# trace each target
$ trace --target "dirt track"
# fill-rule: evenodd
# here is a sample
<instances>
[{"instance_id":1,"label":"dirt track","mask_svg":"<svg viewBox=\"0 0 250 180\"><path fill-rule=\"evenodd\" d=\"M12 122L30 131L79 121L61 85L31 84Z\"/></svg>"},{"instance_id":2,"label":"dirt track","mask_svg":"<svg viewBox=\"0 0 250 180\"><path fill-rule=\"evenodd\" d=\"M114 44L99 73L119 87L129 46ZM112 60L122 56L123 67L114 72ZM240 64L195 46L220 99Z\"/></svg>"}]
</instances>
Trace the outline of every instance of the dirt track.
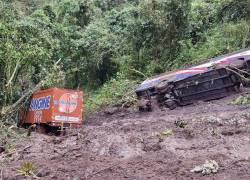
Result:
<instances>
[{"instance_id":1,"label":"dirt track","mask_svg":"<svg viewBox=\"0 0 250 180\"><path fill-rule=\"evenodd\" d=\"M79 130L71 132L64 137L48 136L34 133L29 139L24 140L17 145L17 152L11 156L12 160L8 163L2 169L4 179L23 179L25 178L17 174L16 169L23 162L31 162L37 167L38 175L43 179L104 179L111 180L136 179L140 180L149 179L160 179L164 180L169 179L223 179L227 180L246 179L250 179L250 115L249 106L242 106L230 105L233 96L227 98L210 102L204 102L194 105L184 107L180 107L172 111L166 110L162 111L158 109L151 113L140 113L130 110L119 112L109 115L104 112L93 114L87 119L83 128ZM189 171L196 165L203 164L206 160L213 160L217 161L220 167L218 173L204 176ZM166 128L172 129L173 134L168 137L161 134ZM183 121L187 122L187 126L183 128L176 126L175 121Z\"/></svg>"}]
</instances>

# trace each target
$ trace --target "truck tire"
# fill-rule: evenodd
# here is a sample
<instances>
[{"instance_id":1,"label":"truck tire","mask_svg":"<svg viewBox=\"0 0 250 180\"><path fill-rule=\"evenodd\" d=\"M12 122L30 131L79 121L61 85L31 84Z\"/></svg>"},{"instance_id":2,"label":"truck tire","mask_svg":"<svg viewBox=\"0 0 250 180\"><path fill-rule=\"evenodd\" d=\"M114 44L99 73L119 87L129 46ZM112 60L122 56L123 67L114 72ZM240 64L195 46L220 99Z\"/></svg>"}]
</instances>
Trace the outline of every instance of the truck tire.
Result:
<instances>
[{"instance_id":1,"label":"truck tire","mask_svg":"<svg viewBox=\"0 0 250 180\"><path fill-rule=\"evenodd\" d=\"M171 110L175 109L175 107L176 109L178 105L177 104L174 100L169 99L164 102L165 107L169 108Z\"/></svg>"},{"instance_id":2,"label":"truck tire","mask_svg":"<svg viewBox=\"0 0 250 180\"><path fill-rule=\"evenodd\" d=\"M39 125L36 125L36 132L42 134L46 134L47 133L45 125L41 124L37 124Z\"/></svg>"}]
</instances>

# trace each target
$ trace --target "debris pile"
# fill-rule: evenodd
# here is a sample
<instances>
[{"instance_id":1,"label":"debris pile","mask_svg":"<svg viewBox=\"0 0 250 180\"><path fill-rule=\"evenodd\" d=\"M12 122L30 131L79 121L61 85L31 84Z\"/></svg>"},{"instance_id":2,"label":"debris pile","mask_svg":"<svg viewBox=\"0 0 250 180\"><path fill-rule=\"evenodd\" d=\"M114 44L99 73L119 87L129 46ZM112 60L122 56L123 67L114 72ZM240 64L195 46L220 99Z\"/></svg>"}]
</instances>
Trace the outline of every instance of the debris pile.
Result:
<instances>
[{"instance_id":1,"label":"debris pile","mask_svg":"<svg viewBox=\"0 0 250 180\"><path fill-rule=\"evenodd\" d=\"M205 160L207 161L203 164L198 166L196 166L190 171L193 172L198 173L202 173L204 175L209 175L215 173L217 173L219 168L219 166L217 162L213 160Z\"/></svg>"}]
</instances>

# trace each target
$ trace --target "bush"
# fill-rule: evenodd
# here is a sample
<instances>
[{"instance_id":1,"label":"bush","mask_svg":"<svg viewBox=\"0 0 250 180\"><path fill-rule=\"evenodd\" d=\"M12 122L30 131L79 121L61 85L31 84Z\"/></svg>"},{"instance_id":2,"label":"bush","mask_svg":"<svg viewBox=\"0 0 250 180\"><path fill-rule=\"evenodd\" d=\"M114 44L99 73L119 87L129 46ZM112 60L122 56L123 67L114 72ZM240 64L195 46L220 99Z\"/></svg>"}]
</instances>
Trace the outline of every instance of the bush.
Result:
<instances>
[{"instance_id":1,"label":"bush","mask_svg":"<svg viewBox=\"0 0 250 180\"><path fill-rule=\"evenodd\" d=\"M116 106L128 106L134 104L135 100L134 90L135 90L137 82L135 81L130 80L125 77L124 74L118 73L117 72L116 78L111 79L110 81L104 84L101 88L96 91L91 91L86 93L86 97L85 108L87 112L93 111L108 105Z\"/></svg>"},{"instance_id":2,"label":"bush","mask_svg":"<svg viewBox=\"0 0 250 180\"><path fill-rule=\"evenodd\" d=\"M237 23L225 23L220 25L216 25L215 27L208 30L202 34L202 40L198 42L194 45L192 42L192 39L184 40L182 42L182 49L180 53L176 59L170 64L170 68L178 68L187 65L196 64L204 60L237 50L247 47L249 44L249 31L250 27L246 21L242 21Z\"/></svg>"},{"instance_id":3,"label":"bush","mask_svg":"<svg viewBox=\"0 0 250 180\"><path fill-rule=\"evenodd\" d=\"M244 95L241 95L233 100L231 104L236 105L245 105L250 104L250 95L248 94Z\"/></svg>"},{"instance_id":4,"label":"bush","mask_svg":"<svg viewBox=\"0 0 250 180\"><path fill-rule=\"evenodd\" d=\"M125 86L133 85L141 76L149 76L199 62L205 59L246 47L250 45L249 34L249 0L217 0L213 1L203 0L151 0L147 1L117 0L59 0L47 1L35 0L18 3L14 0L6 1L0 0L0 79L0 109L14 103L26 91L33 87L53 71L51 67L60 59L61 65L60 71L52 72L61 77L61 85L68 88L76 88L87 87L93 94L93 89L99 88L94 96L95 102L87 102L89 107L112 103L121 97ZM52 80L45 86L47 87L59 85ZM20 9L25 10L27 5L27 12L21 13ZM116 86L116 90L111 86Z\"/></svg>"},{"instance_id":5,"label":"bush","mask_svg":"<svg viewBox=\"0 0 250 180\"><path fill-rule=\"evenodd\" d=\"M15 143L22 138L25 137L25 131L21 129L17 129L14 127L7 126L0 121L0 148L3 147L6 153L11 152L15 146ZM0 163L1 165L1 161Z\"/></svg>"}]
</instances>

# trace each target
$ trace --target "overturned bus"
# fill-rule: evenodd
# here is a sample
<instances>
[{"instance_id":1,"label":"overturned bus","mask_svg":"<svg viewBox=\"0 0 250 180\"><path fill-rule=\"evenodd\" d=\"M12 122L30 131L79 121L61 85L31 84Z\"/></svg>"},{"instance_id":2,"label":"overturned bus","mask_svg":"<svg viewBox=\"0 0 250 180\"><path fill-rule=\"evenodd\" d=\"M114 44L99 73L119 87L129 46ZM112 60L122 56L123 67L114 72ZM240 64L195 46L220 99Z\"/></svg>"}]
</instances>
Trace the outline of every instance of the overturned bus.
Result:
<instances>
[{"instance_id":1,"label":"overturned bus","mask_svg":"<svg viewBox=\"0 0 250 180\"><path fill-rule=\"evenodd\" d=\"M155 100L160 106L164 106L170 109L174 109L178 106L182 106L191 104L197 101L205 101L222 98L238 91L241 85L245 86L249 85L247 81L250 70L250 47L236 52L210 59L205 63L175 71L165 73L146 80L140 84L136 90L138 105L140 111L148 111L152 109L152 101Z\"/></svg>"}]
</instances>

